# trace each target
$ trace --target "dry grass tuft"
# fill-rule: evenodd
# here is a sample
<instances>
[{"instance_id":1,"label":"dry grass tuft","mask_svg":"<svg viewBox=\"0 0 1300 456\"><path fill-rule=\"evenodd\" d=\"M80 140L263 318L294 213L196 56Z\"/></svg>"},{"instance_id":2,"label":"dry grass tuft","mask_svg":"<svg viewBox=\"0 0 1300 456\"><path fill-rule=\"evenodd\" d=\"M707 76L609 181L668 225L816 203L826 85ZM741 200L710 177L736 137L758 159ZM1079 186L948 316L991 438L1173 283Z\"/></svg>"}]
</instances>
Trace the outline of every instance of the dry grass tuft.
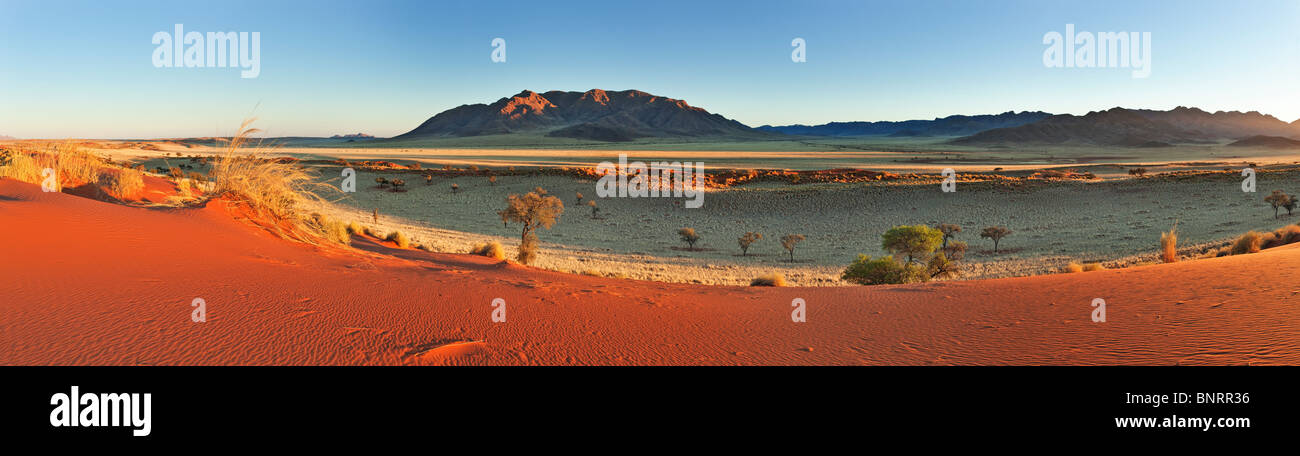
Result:
<instances>
[{"instance_id":1,"label":"dry grass tuft","mask_svg":"<svg viewBox=\"0 0 1300 456\"><path fill-rule=\"evenodd\" d=\"M1160 258L1165 263L1172 263L1178 260L1176 244L1177 244L1177 235L1176 231L1177 221L1169 232L1162 232L1160 237L1161 253Z\"/></svg>"},{"instance_id":2,"label":"dry grass tuft","mask_svg":"<svg viewBox=\"0 0 1300 456\"><path fill-rule=\"evenodd\" d=\"M470 249L469 253L471 254L483 256L499 260L505 260L505 253L501 244L495 240L488 243L476 244Z\"/></svg>"},{"instance_id":3,"label":"dry grass tuft","mask_svg":"<svg viewBox=\"0 0 1300 456\"><path fill-rule=\"evenodd\" d=\"M48 156L42 155L33 156L29 151L21 150L6 150L0 154L0 177L6 177L33 184L39 185L43 179L42 173L45 168L52 167L52 163L41 163L48 160Z\"/></svg>"},{"instance_id":4,"label":"dry grass tuft","mask_svg":"<svg viewBox=\"0 0 1300 456\"><path fill-rule=\"evenodd\" d=\"M1261 241L1261 248L1266 249L1286 245L1300 241L1300 226L1294 225L1289 225L1278 229L1268 235Z\"/></svg>"},{"instance_id":5,"label":"dry grass tuft","mask_svg":"<svg viewBox=\"0 0 1300 456\"><path fill-rule=\"evenodd\" d=\"M1232 245L1230 251L1230 255L1235 255L1253 253L1259 252L1261 248L1262 236L1257 232L1253 231L1249 231L1237 239Z\"/></svg>"},{"instance_id":6,"label":"dry grass tuft","mask_svg":"<svg viewBox=\"0 0 1300 456\"><path fill-rule=\"evenodd\" d=\"M55 146L56 168L59 181L61 187L74 187L86 184L97 184L101 169L106 167L105 160L71 143L65 143Z\"/></svg>"},{"instance_id":7,"label":"dry grass tuft","mask_svg":"<svg viewBox=\"0 0 1300 456\"><path fill-rule=\"evenodd\" d=\"M787 285L784 277L779 273L773 273L765 275L753 279L750 284L752 286L760 286L783 287Z\"/></svg>"},{"instance_id":8,"label":"dry grass tuft","mask_svg":"<svg viewBox=\"0 0 1300 456\"><path fill-rule=\"evenodd\" d=\"M107 195L118 200L129 200L138 199L145 187L142 172L131 168L112 169L104 168L99 171L97 184Z\"/></svg>"},{"instance_id":9,"label":"dry grass tuft","mask_svg":"<svg viewBox=\"0 0 1300 456\"><path fill-rule=\"evenodd\" d=\"M348 225L342 222L317 213L313 213L308 222L309 227L322 234L325 239L343 245L350 245L351 239L351 235L348 229Z\"/></svg>"},{"instance_id":10,"label":"dry grass tuft","mask_svg":"<svg viewBox=\"0 0 1300 456\"><path fill-rule=\"evenodd\" d=\"M366 234L366 229L359 223L355 221L351 221L347 226L347 230L349 234L355 234L357 235Z\"/></svg>"},{"instance_id":11,"label":"dry grass tuft","mask_svg":"<svg viewBox=\"0 0 1300 456\"><path fill-rule=\"evenodd\" d=\"M246 203L254 210L275 220L283 220L293 218L298 207L318 184L314 183L311 175L293 163L268 159L263 156L268 150L259 147L245 153L242 149L249 140L248 136L261 131L248 126L254 121L250 119L241 124L238 133L230 139L223 155L218 158L210 173L215 183L212 193L214 197L225 197Z\"/></svg>"},{"instance_id":12,"label":"dry grass tuft","mask_svg":"<svg viewBox=\"0 0 1300 456\"><path fill-rule=\"evenodd\" d=\"M261 130L249 127L255 119L248 119L241 124L238 131L227 143L224 153L216 159L209 174L212 186L205 199L226 198L246 205L255 215L254 220L285 238L315 245L321 239L337 239L337 228L316 223L299 213L302 205L309 200L323 200L314 190L337 190L337 188L316 180L314 176L296 164L296 160L270 159L265 155L273 149L259 146L250 149L245 147L250 140L249 136Z\"/></svg>"},{"instance_id":13,"label":"dry grass tuft","mask_svg":"<svg viewBox=\"0 0 1300 456\"><path fill-rule=\"evenodd\" d=\"M408 248L412 245L410 239L407 235L400 231L394 231L389 233L384 238L385 241L394 242L399 248Z\"/></svg>"}]
</instances>

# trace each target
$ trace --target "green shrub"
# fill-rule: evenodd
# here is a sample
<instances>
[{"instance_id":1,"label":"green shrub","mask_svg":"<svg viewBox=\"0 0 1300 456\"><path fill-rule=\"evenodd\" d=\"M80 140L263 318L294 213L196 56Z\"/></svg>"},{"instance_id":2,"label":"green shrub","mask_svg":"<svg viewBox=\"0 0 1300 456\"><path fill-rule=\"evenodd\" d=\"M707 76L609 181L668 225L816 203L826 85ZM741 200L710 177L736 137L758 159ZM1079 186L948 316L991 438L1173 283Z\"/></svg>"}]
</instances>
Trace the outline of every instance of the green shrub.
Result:
<instances>
[{"instance_id":1,"label":"green shrub","mask_svg":"<svg viewBox=\"0 0 1300 456\"><path fill-rule=\"evenodd\" d=\"M864 285L897 284L929 281L929 276L922 266L914 264L905 264L897 261L891 256L884 256L874 259L867 255L859 254L858 258L844 270L841 277L843 280Z\"/></svg>"}]
</instances>

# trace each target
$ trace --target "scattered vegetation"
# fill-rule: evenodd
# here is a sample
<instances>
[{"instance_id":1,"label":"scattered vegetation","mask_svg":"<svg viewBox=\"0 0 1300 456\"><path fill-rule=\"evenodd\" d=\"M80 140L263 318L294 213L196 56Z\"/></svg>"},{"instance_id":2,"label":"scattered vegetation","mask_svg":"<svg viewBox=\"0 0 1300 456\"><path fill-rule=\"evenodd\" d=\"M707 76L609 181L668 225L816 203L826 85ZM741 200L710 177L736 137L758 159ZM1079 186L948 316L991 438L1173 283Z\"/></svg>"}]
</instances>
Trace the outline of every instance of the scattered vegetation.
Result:
<instances>
[{"instance_id":1,"label":"scattered vegetation","mask_svg":"<svg viewBox=\"0 0 1300 456\"><path fill-rule=\"evenodd\" d=\"M539 187L532 192L522 195L512 194L507 197L507 207L498 213L504 223L515 222L522 223L521 242L517 259L521 264L529 264L535 260L539 242L535 231L539 228L548 229L554 225L564 210L563 202L558 198L551 196L546 196L545 190Z\"/></svg>"},{"instance_id":2,"label":"scattered vegetation","mask_svg":"<svg viewBox=\"0 0 1300 456\"><path fill-rule=\"evenodd\" d=\"M955 275L960 271L959 265L945 252L952 252L957 255L964 255L966 248L965 243L954 242L948 246L943 246L943 230L922 225L904 225L893 227L882 235L882 247L892 254L875 258L862 254L842 272L841 278L846 281L867 285L924 282L937 278Z\"/></svg>"}]
</instances>

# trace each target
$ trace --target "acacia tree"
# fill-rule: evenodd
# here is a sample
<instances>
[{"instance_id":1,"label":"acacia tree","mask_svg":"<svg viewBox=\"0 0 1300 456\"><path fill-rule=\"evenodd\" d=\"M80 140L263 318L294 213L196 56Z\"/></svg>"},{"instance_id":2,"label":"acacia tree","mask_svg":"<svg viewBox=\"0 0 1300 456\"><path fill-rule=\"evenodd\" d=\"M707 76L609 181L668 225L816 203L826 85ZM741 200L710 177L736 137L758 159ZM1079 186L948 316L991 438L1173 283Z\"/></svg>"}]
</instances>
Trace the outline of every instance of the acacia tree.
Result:
<instances>
[{"instance_id":1,"label":"acacia tree","mask_svg":"<svg viewBox=\"0 0 1300 456\"><path fill-rule=\"evenodd\" d=\"M693 228L682 228L677 231L681 240L687 243L689 250L695 250L695 243L699 240L699 236Z\"/></svg>"},{"instance_id":2,"label":"acacia tree","mask_svg":"<svg viewBox=\"0 0 1300 456\"><path fill-rule=\"evenodd\" d=\"M1001 226L991 226L983 229L980 235L981 238L986 238L991 239L994 243L996 254L998 251L998 245L1001 239L1012 233L1012 230L1006 228Z\"/></svg>"},{"instance_id":3,"label":"acacia tree","mask_svg":"<svg viewBox=\"0 0 1300 456\"><path fill-rule=\"evenodd\" d=\"M935 227L943 234L941 248L947 248L949 239L955 237L957 233L960 233L962 229L961 226L953 224L940 224Z\"/></svg>"},{"instance_id":4,"label":"acacia tree","mask_svg":"<svg viewBox=\"0 0 1300 456\"><path fill-rule=\"evenodd\" d=\"M807 238L801 234L787 234L780 239L783 248L788 251L790 257L790 261L794 263L794 252L797 245L799 243Z\"/></svg>"},{"instance_id":5,"label":"acacia tree","mask_svg":"<svg viewBox=\"0 0 1300 456\"><path fill-rule=\"evenodd\" d=\"M507 207L497 213L506 225L511 221L522 223L521 242L517 259L520 263L528 264L535 260L538 241L536 230L540 228L550 229L556 222L565 209L561 199L551 196L545 196L534 191L524 195L512 194L507 197Z\"/></svg>"},{"instance_id":6,"label":"acacia tree","mask_svg":"<svg viewBox=\"0 0 1300 456\"><path fill-rule=\"evenodd\" d=\"M910 264L916 259L926 260L932 252L939 247L943 237L942 232L924 225L917 225L913 226L901 225L892 228L882 235L882 249L891 252L895 259L906 256L906 264Z\"/></svg>"},{"instance_id":7,"label":"acacia tree","mask_svg":"<svg viewBox=\"0 0 1300 456\"><path fill-rule=\"evenodd\" d=\"M1281 190L1274 190L1271 194L1264 199L1264 201L1270 203L1275 213L1275 218L1278 218L1278 214L1279 208L1287 208L1289 216L1295 206L1295 197L1292 196L1285 193Z\"/></svg>"},{"instance_id":8,"label":"acacia tree","mask_svg":"<svg viewBox=\"0 0 1300 456\"><path fill-rule=\"evenodd\" d=\"M762 239L763 237L760 233L752 232L747 232L737 240L742 250L742 256L746 256L748 248L755 242Z\"/></svg>"}]
</instances>

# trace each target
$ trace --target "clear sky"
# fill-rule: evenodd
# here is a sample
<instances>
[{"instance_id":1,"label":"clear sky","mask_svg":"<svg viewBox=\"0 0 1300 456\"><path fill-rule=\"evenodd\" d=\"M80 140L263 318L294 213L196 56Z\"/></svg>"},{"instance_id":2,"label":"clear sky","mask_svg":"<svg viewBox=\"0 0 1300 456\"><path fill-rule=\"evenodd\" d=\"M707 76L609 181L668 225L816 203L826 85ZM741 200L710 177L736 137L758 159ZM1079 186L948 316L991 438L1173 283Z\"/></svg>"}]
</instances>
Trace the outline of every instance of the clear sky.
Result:
<instances>
[{"instance_id":1,"label":"clear sky","mask_svg":"<svg viewBox=\"0 0 1300 456\"><path fill-rule=\"evenodd\" d=\"M725 1L356 1L34 1L0 0L0 134L28 138L132 138L228 135L250 113L271 136L317 136L361 132L384 136L403 133L442 110L468 103L488 103L523 90L637 89L678 99L751 125L906 119L1025 110L1080 114L1116 106L1162 109L1185 105L1211 110L1257 110L1291 122L1300 116L1300 0L1204 1ZM241 79L237 68L154 68L152 36L179 23L189 32L254 31L261 33L261 73L256 79ZM1152 32L1151 77L1136 80L1127 69L1045 68L1043 34L1064 31L1067 22L1084 32ZM807 41L807 62L791 62L791 40L799 36ZM491 42L496 36L506 39L507 62L491 63Z\"/></svg>"}]
</instances>

